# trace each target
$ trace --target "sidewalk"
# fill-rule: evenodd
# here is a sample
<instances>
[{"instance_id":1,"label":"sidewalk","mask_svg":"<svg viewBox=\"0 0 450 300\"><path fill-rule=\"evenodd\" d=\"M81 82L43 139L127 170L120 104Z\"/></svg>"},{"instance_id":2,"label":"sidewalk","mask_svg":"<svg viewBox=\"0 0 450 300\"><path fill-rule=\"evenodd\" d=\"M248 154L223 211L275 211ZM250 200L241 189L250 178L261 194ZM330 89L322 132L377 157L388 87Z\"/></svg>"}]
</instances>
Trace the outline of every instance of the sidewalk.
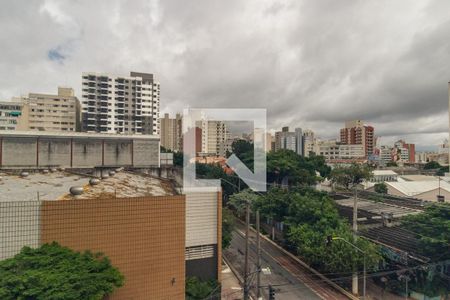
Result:
<instances>
[{"instance_id":1,"label":"sidewalk","mask_svg":"<svg viewBox=\"0 0 450 300\"><path fill-rule=\"evenodd\" d=\"M238 280L229 267L222 259L222 288L221 299L224 300L239 300L243 298L242 292L242 288L240 285Z\"/></svg>"}]
</instances>

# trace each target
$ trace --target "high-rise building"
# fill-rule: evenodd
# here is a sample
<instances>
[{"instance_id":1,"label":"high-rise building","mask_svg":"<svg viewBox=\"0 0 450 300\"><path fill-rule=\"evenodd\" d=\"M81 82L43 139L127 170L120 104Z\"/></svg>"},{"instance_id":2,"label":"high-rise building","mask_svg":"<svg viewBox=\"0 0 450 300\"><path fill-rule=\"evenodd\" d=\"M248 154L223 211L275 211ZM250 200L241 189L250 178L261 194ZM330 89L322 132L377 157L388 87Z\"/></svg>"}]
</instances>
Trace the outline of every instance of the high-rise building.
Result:
<instances>
[{"instance_id":1,"label":"high-rise building","mask_svg":"<svg viewBox=\"0 0 450 300\"><path fill-rule=\"evenodd\" d=\"M300 155L304 155L303 142L303 136L301 128L296 128L294 132L290 132L288 127L283 127L281 132L275 132L275 152L282 149L291 150L295 152Z\"/></svg>"},{"instance_id":2,"label":"high-rise building","mask_svg":"<svg viewBox=\"0 0 450 300\"><path fill-rule=\"evenodd\" d=\"M22 112L23 103L17 101L13 102L9 101L4 101L0 102L0 130L15 130L17 125L18 118L21 116Z\"/></svg>"},{"instance_id":3,"label":"high-rise building","mask_svg":"<svg viewBox=\"0 0 450 300\"><path fill-rule=\"evenodd\" d=\"M360 120L355 120L353 121L349 121L345 122L345 128L340 129L340 140L341 144L353 145L363 145L365 150L365 155L367 159L372 155L374 150L374 127L366 125Z\"/></svg>"},{"instance_id":4,"label":"high-rise building","mask_svg":"<svg viewBox=\"0 0 450 300\"><path fill-rule=\"evenodd\" d=\"M203 120L198 122L197 127L201 128L202 148L201 155L208 155L225 156L227 151L231 151L230 144L230 134L228 130L227 126L224 122L220 121L215 121Z\"/></svg>"},{"instance_id":5,"label":"high-rise building","mask_svg":"<svg viewBox=\"0 0 450 300\"><path fill-rule=\"evenodd\" d=\"M83 130L89 132L132 134L143 134L160 135L159 113L160 109L160 84L155 79L153 74L146 73L130 72L130 76L115 76L107 74L95 73L82 73L82 85L83 97L82 104L82 114Z\"/></svg>"},{"instance_id":6,"label":"high-rise building","mask_svg":"<svg viewBox=\"0 0 450 300\"><path fill-rule=\"evenodd\" d=\"M275 149L272 149L273 141L274 138L271 133L267 132L266 131L265 138L265 147L266 152L272 151Z\"/></svg>"},{"instance_id":7,"label":"high-rise building","mask_svg":"<svg viewBox=\"0 0 450 300\"><path fill-rule=\"evenodd\" d=\"M12 99L22 103L22 107L21 116L18 118L16 130L37 131L80 131L81 127L80 120L80 104L72 88L62 87L58 87L58 94L50 94L30 93L26 96Z\"/></svg>"},{"instance_id":8,"label":"high-rise building","mask_svg":"<svg viewBox=\"0 0 450 300\"><path fill-rule=\"evenodd\" d=\"M315 139L314 132L311 130L305 130L303 133L303 152L305 157L309 157L310 153L313 152L314 152L314 146L316 141Z\"/></svg>"},{"instance_id":9,"label":"high-rise building","mask_svg":"<svg viewBox=\"0 0 450 300\"><path fill-rule=\"evenodd\" d=\"M166 113L163 118L160 119L161 133L160 131L161 146L167 149L178 152L182 150L182 118L180 114L176 114L175 118L170 118L168 113Z\"/></svg>"},{"instance_id":10,"label":"high-rise building","mask_svg":"<svg viewBox=\"0 0 450 300\"><path fill-rule=\"evenodd\" d=\"M399 161L413 163L415 162L415 144L411 144L407 143L403 140L399 140L394 144L393 155L393 161Z\"/></svg>"},{"instance_id":11,"label":"high-rise building","mask_svg":"<svg viewBox=\"0 0 450 300\"><path fill-rule=\"evenodd\" d=\"M296 149L296 153L302 156L304 156L304 143L302 129L300 128L296 128L295 131Z\"/></svg>"}]
</instances>

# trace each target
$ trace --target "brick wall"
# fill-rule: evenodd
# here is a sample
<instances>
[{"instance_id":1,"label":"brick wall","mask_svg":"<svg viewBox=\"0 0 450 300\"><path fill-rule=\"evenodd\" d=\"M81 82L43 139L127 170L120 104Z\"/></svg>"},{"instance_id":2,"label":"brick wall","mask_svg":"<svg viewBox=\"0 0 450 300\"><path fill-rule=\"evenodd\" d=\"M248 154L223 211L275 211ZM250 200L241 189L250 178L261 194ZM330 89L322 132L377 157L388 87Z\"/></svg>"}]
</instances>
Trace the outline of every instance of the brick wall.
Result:
<instances>
[{"instance_id":1,"label":"brick wall","mask_svg":"<svg viewBox=\"0 0 450 300\"><path fill-rule=\"evenodd\" d=\"M55 201L43 201L41 208L41 243L56 241L63 245L79 251L88 249L97 252L102 252L110 258L113 264L124 274L125 284L111 295L108 299L184 299L185 273L185 197L181 195L165 197L151 197L114 199Z\"/></svg>"}]
</instances>

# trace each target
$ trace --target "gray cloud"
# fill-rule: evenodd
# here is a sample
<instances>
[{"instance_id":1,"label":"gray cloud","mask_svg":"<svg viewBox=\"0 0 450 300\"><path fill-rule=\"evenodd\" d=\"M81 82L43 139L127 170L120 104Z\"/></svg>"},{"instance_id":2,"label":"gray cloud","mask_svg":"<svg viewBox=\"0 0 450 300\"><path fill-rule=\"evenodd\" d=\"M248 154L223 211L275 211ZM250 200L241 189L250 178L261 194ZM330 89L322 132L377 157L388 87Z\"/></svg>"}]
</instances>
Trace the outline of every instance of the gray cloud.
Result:
<instances>
[{"instance_id":1,"label":"gray cloud","mask_svg":"<svg viewBox=\"0 0 450 300\"><path fill-rule=\"evenodd\" d=\"M236 1L175 1L63 1L11 1L4 3L0 12L0 38L3 42L0 51L0 98L5 99L30 92L53 92L57 85L70 85L80 91L82 71L94 71L127 74L130 70L154 72L161 81L162 111L179 112L186 107L246 107L268 108L269 128L276 129L283 126L310 128L325 138L337 137L339 129L346 119L364 119L376 128L376 133L387 141L403 136L421 145L437 144L448 135L448 116L447 83L450 78L450 41L448 37L450 2L444 0L414 1L335 1L331 0L311 1Z\"/></svg>"}]
</instances>

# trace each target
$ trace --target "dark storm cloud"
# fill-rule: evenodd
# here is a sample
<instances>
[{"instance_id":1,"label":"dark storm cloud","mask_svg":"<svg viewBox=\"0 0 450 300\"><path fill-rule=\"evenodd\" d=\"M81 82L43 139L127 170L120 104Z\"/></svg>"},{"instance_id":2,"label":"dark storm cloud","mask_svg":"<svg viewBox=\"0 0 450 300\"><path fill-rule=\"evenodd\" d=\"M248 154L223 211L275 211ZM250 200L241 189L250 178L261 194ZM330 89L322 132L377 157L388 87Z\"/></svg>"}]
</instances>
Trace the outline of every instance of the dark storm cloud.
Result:
<instances>
[{"instance_id":1,"label":"dark storm cloud","mask_svg":"<svg viewBox=\"0 0 450 300\"><path fill-rule=\"evenodd\" d=\"M162 84L161 104L164 111L179 112L186 107L244 107L268 108L269 128L277 129L283 126L310 128L325 138L336 137L344 121L350 119L362 119L375 126L377 134L385 136L387 140L404 136L420 144L436 144L448 135L447 100L447 83L450 78L450 42L448 38L450 25L450 1L335 1L331 0L309 1L218 1L117 1L12 1L4 3L0 13L1 39L5 42L0 49L0 97L4 99L29 92L53 92L57 85L72 85L80 92L82 71L93 71L126 74L131 70L154 72ZM64 60L63 65L48 59Z\"/></svg>"}]
</instances>

